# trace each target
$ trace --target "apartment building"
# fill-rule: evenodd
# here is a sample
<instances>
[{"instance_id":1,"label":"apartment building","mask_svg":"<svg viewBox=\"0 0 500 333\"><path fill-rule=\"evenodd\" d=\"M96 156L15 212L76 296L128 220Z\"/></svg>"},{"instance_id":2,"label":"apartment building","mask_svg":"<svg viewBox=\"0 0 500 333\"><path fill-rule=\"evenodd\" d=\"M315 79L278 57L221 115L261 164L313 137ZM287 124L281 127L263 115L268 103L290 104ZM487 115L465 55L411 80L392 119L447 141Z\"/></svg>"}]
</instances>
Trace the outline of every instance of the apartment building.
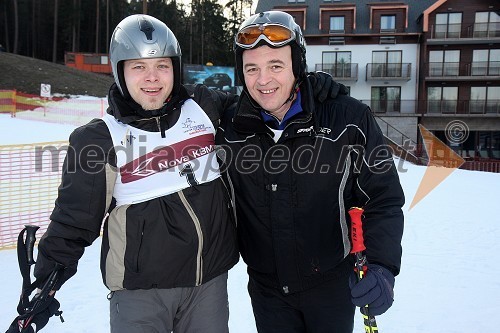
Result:
<instances>
[{"instance_id":1,"label":"apartment building","mask_svg":"<svg viewBox=\"0 0 500 333\"><path fill-rule=\"evenodd\" d=\"M401 145L410 138L413 144L419 143L418 124L423 125L465 158L500 159L500 4L494 1L470 0L369 1L363 0L260 0L255 11L280 10L290 13L303 30L307 44L307 61L309 70L321 70L329 73L337 80L349 87L351 95L370 106L386 136Z\"/></svg>"}]
</instances>

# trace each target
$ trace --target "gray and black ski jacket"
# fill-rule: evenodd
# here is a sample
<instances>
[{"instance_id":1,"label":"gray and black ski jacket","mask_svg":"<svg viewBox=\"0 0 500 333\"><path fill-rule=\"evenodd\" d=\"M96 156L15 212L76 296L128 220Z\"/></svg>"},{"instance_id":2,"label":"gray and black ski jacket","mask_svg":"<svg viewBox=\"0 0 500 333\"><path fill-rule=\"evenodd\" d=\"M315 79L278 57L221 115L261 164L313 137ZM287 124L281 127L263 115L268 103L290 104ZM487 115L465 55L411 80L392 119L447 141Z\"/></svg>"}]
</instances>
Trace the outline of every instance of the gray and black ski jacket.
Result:
<instances>
[{"instance_id":1,"label":"gray and black ski jacket","mask_svg":"<svg viewBox=\"0 0 500 333\"><path fill-rule=\"evenodd\" d=\"M194 287L228 271L238 260L234 215L228 190L221 177L207 183L192 186L180 191L143 202L118 207L113 197L113 187L117 176L116 167L116 153L108 128L103 120L96 119L77 129L70 135L68 153L63 166L62 180L49 226L39 243L35 276L42 281L50 274L56 261L66 266L63 278L58 284L57 289L77 271L77 263L84 251L103 231L101 258L101 270L104 282L110 290L186 287ZM121 122L149 132L167 131L179 118L181 106L186 99L191 98L201 106L217 129L220 114L236 101L236 97L213 91L201 86L181 88L181 93L168 103L168 112L149 116L136 103L124 100L115 85L110 88L108 112ZM113 262L108 262L110 250L124 254ZM113 228L107 228L110 216L118 221ZM118 238L126 240L118 244L109 241ZM113 285L108 285L107 281L113 281Z\"/></svg>"},{"instance_id":2,"label":"gray and black ski jacket","mask_svg":"<svg viewBox=\"0 0 500 333\"><path fill-rule=\"evenodd\" d=\"M290 120L277 143L273 139L273 133L263 122L259 108L255 107L244 91L240 98L237 110L224 116L215 141L226 149L225 166L234 189L238 226L239 251L247 265L250 276L270 287L279 288L284 294L298 292L333 278L340 263L346 262L351 248L349 237L350 223L347 212L351 206L364 207L364 227L367 258L370 262L381 264L397 275L400 268L404 196L390 150L368 106L346 95L320 103L313 101L309 82L305 81L300 87L303 111Z\"/></svg>"}]
</instances>

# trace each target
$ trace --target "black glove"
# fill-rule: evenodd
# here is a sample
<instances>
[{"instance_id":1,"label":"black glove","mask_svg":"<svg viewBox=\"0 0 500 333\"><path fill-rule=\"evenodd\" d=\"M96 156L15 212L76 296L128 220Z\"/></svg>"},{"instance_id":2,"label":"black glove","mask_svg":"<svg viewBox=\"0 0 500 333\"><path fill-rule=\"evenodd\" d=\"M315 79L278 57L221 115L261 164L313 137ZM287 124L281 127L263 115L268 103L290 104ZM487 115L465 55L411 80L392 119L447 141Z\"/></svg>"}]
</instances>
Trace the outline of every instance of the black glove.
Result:
<instances>
[{"instance_id":1,"label":"black glove","mask_svg":"<svg viewBox=\"0 0 500 333\"><path fill-rule=\"evenodd\" d=\"M312 87L313 93L314 98L321 103L328 99L335 99L339 94L344 95L348 95L349 93L348 89L344 85L333 80L332 76L325 72L320 71L316 72L311 72L306 75Z\"/></svg>"},{"instance_id":2,"label":"black glove","mask_svg":"<svg viewBox=\"0 0 500 333\"><path fill-rule=\"evenodd\" d=\"M30 330L34 325L36 329L32 331L28 331L29 333L36 332L40 331L43 327L45 327L49 320L49 318L55 315L60 317L62 321L62 311L59 311L60 303L56 299L52 297L49 303L46 308L35 315L32 320L30 326Z\"/></svg>"},{"instance_id":3,"label":"black glove","mask_svg":"<svg viewBox=\"0 0 500 333\"><path fill-rule=\"evenodd\" d=\"M369 314L373 316L382 314L388 310L393 303L394 298L394 294L393 290L395 281L394 275L386 268L375 264L367 264L368 268L366 274L360 281L356 281L356 277L354 274L350 277L349 284L351 288L352 303L362 309L368 304Z\"/></svg>"},{"instance_id":4,"label":"black glove","mask_svg":"<svg viewBox=\"0 0 500 333\"><path fill-rule=\"evenodd\" d=\"M20 331L18 324L18 320L22 320L25 322L30 319L29 326L25 328L23 332L32 333L39 332L42 328L46 326L50 318L55 315L60 316L62 322L63 320L61 315L63 311L59 311L60 304L54 297L50 297L43 308L38 310L38 312L32 316L28 313L18 317L18 319L13 322L9 328L6 333L19 333Z\"/></svg>"}]
</instances>

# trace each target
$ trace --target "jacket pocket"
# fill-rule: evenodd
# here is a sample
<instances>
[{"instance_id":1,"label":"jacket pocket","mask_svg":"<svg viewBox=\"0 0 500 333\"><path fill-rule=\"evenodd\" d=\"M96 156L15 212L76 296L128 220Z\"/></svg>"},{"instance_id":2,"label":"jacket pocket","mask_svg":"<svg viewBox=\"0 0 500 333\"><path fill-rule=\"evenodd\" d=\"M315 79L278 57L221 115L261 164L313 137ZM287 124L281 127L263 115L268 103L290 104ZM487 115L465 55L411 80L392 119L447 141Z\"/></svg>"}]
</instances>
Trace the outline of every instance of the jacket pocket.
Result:
<instances>
[{"instance_id":1,"label":"jacket pocket","mask_svg":"<svg viewBox=\"0 0 500 333\"><path fill-rule=\"evenodd\" d=\"M144 236L145 220L143 217L138 217L129 223L129 228L127 234L127 248L128 256L126 253L126 257L130 258L129 264L132 271L136 273L140 273L140 256L143 243Z\"/></svg>"}]
</instances>

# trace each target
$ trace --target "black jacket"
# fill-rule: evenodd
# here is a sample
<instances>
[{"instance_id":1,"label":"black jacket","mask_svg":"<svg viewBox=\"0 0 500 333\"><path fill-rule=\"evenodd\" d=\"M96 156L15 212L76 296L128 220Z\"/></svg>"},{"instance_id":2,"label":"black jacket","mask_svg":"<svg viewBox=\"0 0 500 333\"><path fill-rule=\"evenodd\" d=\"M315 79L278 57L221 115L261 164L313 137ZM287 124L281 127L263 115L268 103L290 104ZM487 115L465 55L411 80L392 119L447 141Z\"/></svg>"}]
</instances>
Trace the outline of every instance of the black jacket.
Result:
<instances>
[{"instance_id":1,"label":"black jacket","mask_svg":"<svg viewBox=\"0 0 500 333\"><path fill-rule=\"evenodd\" d=\"M252 277L271 287L279 288L285 294L304 290L336 275L335 271L348 255L351 248L349 238L350 223L347 212L350 207L359 206L365 209L364 225L366 250L369 261L383 265L397 275L400 267L404 196L389 148L385 145L383 136L368 107L345 94L321 103L313 102L310 85L306 80L300 87L303 112L295 116L285 128L278 142L274 143L273 134L263 122L259 109L253 106L245 92L240 98L237 110L224 116L216 137L216 143L225 147L225 166L234 189L240 251Z\"/></svg>"},{"instance_id":2,"label":"black jacket","mask_svg":"<svg viewBox=\"0 0 500 333\"><path fill-rule=\"evenodd\" d=\"M101 269L104 282L110 290L185 287L192 287L203 283L229 270L238 260L234 214L227 189L221 178L200 185L196 185L175 193L140 203L117 207L112 196L114 183L117 176L115 154L111 137L106 125L100 118L76 129L70 136L68 153L64 163L62 179L49 227L39 243L39 252L34 276L43 281L50 273L56 261L66 266L64 275L57 288L77 271L77 263L84 251L100 234L104 222L101 258ZM181 93L169 102L166 114L160 113L155 117L151 117L134 102L125 101L114 84L110 91L108 112L123 123L148 131L166 130L176 122L180 114L180 107L187 98L191 97L202 107L217 128L221 112L235 102L235 97L212 91L203 86L181 88ZM120 262L110 262L108 254L113 245L109 240L124 237L123 249L113 249L124 252ZM109 218L118 219L123 226L123 230L108 229ZM116 282L109 286L109 280Z\"/></svg>"}]
</instances>

